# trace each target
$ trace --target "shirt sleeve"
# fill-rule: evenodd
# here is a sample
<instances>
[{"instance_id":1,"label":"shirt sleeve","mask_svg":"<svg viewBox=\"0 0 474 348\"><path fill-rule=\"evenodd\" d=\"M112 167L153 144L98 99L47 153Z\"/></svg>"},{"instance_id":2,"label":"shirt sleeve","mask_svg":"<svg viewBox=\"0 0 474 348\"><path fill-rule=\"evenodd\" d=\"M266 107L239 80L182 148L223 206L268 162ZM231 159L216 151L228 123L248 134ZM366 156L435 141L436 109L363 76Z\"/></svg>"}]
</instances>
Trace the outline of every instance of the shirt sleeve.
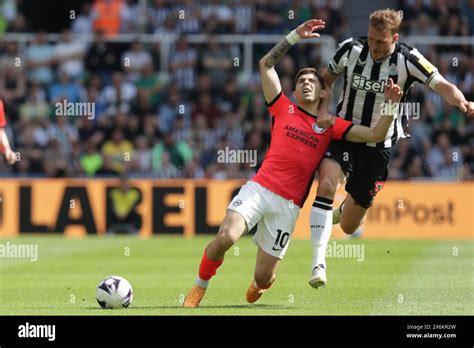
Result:
<instances>
[{"instance_id":1,"label":"shirt sleeve","mask_svg":"<svg viewBox=\"0 0 474 348\"><path fill-rule=\"evenodd\" d=\"M291 112L290 107L292 103L286 95L281 91L280 92L272 101L268 103L266 101L266 105L268 110L273 117L279 116L282 112Z\"/></svg>"},{"instance_id":2,"label":"shirt sleeve","mask_svg":"<svg viewBox=\"0 0 474 348\"><path fill-rule=\"evenodd\" d=\"M335 124L332 126L333 130L333 139L338 140L344 139L347 134L353 126L354 125L353 123L343 119L339 117L335 117Z\"/></svg>"},{"instance_id":3,"label":"shirt sleeve","mask_svg":"<svg viewBox=\"0 0 474 348\"><path fill-rule=\"evenodd\" d=\"M4 101L0 100L0 128L4 128L6 125L7 124L5 115L3 102Z\"/></svg>"},{"instance_id":4,"label":"shirt sleeve","mask_svg":"<svg viewBox=\"0 0 474 348\"><path fill-rule=\"evenodd\" d=\"M353 44L353 38L350 38L340 43L333 57L329 63L327 68L330 73L334 75L338 75L344 72L345 67L346 67L350 50Z\"/></svg>"},{"instance_id":5,"label":"shirt sleeve","mask_svg":"<svg viewBox=\"0 0 474 348\"><path fill-rule=\"evenodd\" d=\"M412 49L409 54L406 61L406 65L409 75L413 76L416 80L428 86L433 90L441 78L437 68L430 63L417 49Z\"/></svg>"}]
</instances>

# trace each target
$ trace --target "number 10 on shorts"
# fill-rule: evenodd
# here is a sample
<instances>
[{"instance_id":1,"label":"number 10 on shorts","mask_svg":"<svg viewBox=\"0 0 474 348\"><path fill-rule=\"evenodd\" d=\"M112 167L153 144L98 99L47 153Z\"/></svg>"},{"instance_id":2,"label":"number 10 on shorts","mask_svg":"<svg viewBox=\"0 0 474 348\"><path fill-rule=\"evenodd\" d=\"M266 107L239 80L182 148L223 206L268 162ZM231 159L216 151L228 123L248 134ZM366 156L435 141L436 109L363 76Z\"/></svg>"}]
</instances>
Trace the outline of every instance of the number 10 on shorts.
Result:
<instances>
[{"instance_id":1,"label":"number 10 on shorts","mask_svg":"<svg viewBox=\"0 0 474 348\"><path fill-rule=\"evenodd\" d=\"M282 232L282 230L281 229L277 229L277 236L274 245L274 249L276 245L277 246L281 247L281 249L285 248L286 245L289 239L289 232Z\"/></svg>"}]
</instances>

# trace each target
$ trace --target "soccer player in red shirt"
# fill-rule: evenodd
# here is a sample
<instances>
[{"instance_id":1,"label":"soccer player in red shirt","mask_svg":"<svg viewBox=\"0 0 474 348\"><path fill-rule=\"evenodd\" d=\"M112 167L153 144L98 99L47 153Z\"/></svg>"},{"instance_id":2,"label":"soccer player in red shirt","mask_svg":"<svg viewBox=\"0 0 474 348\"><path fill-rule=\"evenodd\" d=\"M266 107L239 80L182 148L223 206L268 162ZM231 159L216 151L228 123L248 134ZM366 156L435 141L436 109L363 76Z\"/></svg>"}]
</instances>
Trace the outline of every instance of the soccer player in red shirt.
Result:
<instances>
[{"instance_id":1,"label":"soccer player in red shirt","mask_svg":"<svg viewBox=\"0 0 474 348\"><path fill-rule=\"evenodd\" d=\"M258 223L257 231L253 238L258 247L255 274L246 295L247 302L252 303L258 300L264 291L270 287L274 281L277 267L286 252L294 226L312 183L314 174L328 146L332 139L344 139L357 142L380 141L384 139L394 116L382 117L374 129L354 124L335 116L333 125L327 129L319 128L316 123L318 106L324 95L324 83L320 74L313 68L304 68L297 73L295 80L295 92L296 104L283 94L280 82L274 67L293 44L301 39L320 37L315 31L324 28L324 21L314 19L304 23L290 33L260 60L261 83L265 99L272 118L272 140L264 161L256 175L247 182L229 204L226 215L216 237L206 248L199 267L199 275L184 302L184 307L198 307L204 295L210 279L222 263L226 252L241 235L249 231ZM391 81L386 85L385 92L386 100L397 102L401 96L401 89ZM323 209L332 210L331 203L323 198L315 202Z\"/></svg>"},{"instance_id":2,"label":"soccer player in red shirt","mask_svg":"<svg viewBox=\"0 0 474 348\"><path fill-rule=\"evenodd\" d=\"M4 154L6 159L9 164L11 164L15 163L16 159L14 152L11 149L7 135L4 129L7 123L6 121L3 102L0 98L0 152Z\"/></svg>"}]
</instances>

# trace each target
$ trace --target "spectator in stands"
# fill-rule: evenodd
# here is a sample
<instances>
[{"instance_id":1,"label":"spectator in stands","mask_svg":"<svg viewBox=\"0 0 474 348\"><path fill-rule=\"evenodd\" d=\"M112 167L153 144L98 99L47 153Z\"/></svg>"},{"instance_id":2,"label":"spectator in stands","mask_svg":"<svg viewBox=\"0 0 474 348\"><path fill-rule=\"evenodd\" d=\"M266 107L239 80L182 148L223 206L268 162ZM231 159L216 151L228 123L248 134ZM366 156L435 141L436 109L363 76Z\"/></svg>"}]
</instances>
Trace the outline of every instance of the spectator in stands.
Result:
<instances>
[{"instance_id":1,"label":"spectator in stands","mask_svg":"<svg viewBox=\"0 0 474 348\"><path fill-rule=\"evenodd\" d=\"M462 13L464 17L468 24L469 32L470 36L474 35L474 0L468 0L463 2L463 6Z\"/></svg>"},{"instance_id":2,"label":"spectator in stands","mask_svg":"<svg viewBox=\"0 0 474 348\"><path fill-rule=\"evenodd\" d=\"M140 13L139 4L138 6L137 0L125 0L122 10L120 32L123 33L134 33L140 31L144 31L146 19L142 18L146 15L144 13Z\"/></svg>"},{"instance_id":3,"label":"spectator in stands","mask_svg":"<svg viewBox=\"0 0 474 348\"><path fill-rule=\"evenodd\" d=\"M202 11L202 19L206 25L205 30L208 33L227 33L231 32L234 26L234 22L235 18L232 14L231 8L226 4L219 0L209 0L209 2L203 6Z\"/></svg>"},{"instance_id":4,"label":"spectator in stands","mask_svg":"<svg viewBox=\"0 0 474 348\"><path fill-rule=\"evenodd\" d=\"M128 113L131 109L131 105L136 95L136 87L132 83L124 81L122 72L114 72L112 76L112 84L105 87L100 98L106 104L107 110L107 114L111 116L116 114L119 112Z\"/></svg>"},{"instance_id":5,"label":"spectator in stands","mask_svg":"<svg viewBox=\"0 0 474 348\"><path fill-rule=\"evenodd\" d=\"M24 70L24 66L23 62L25 61L23 56L19 50L17 42L10 41L6 43L5 47L5 51L0 57L0 76L4 76L8 70L13 76L18 77L22 76L25 74Z\"/></svg>"},{"instance_id":6,"label":"spectator in stands","mask_svg":"<svg viewBox=\"0 0 474 348\"><path fill-rule=\"evenodd\" d=\"M163 142L159 142L153 147L152 154L152 166L154 170L158 172L164 169L169 169L163 167L164 162L168 166L168 158L163 159L166 152L169 156L169 163L173 164L178 170L182 170L187 162L192 159L192 150L189 145L182 141L176 141L173 133L165 133L163 136Z\"/></svg>"},{"instance_id":7,"label":"spectator in stands","mask_svg":"<svg viewBox=\"0 0 474 348\"><path fill-rule=\"evenodd\" d=\"M391 155L392 157L389 174L390 179L394 179L401 180L406 178L405 175L407 169L413 159L417 154L413 147L411 145L409 139L401 139Z\"/></svg>"},{"instance_id":8,"label":"spectator in stands","mask_svg":"<svg viewBox=\"0 0 474 348\"><path fill-rule=\"evenodd\" d=\"M202 29L202 25L201 12L199 8L200 5L196 4L194 0L184 0L183 2L176 11L178 11L178 18L176 24L176 28L178 33L183 34L200 34Z\"/></svg>"},{"instance_id":9,"label":"spectator in stands","mask_svg":"<svg viewBox=\"0 0 474 348\"><path fill-rule=\"evenodd\" d=\"M67 152L58 139L54 137L50 137L48 145L44 152L43 170L48 177L64 177L68 176L68 162L69 156Z\"/></svg>"},{"instance_id":10,"label":"spectator in stands","mask_svg":"<svg viewBox=\"0 0 474 348\"><path fill-rule=\"evenodd\" d=\"M0 8L0 33L7 31L7 29L15 19L18 15L17 7L16 2L15 0L4 0L1 7Z\"/></svg>"},{"instance_id":11,"label":"spectator in stands","mask_svg":"<svg viewBox=\"0 0 474 348\"><path fill-rule=\"evenodd\" d=\"M23 123L27 123L35 119L47 119L51 113L50 104L46 100L46 94L37 81L32 81L30 88L29 88L25 102L21 104L19 111L20 121Z\"/></svg>"},{"instance_id":12,"label":"spectator in stands","mask_svg":"<svg viewBox=\"0 0 474 348\"><path fill-rule=\"evenodd\" d=\"M141 42L136 39L131 45L129 50L126 51L122 56L121 62L123 66L125 73L127 81L136 82L140 78L143 67L148 65L152 63L152 56L148 51L144 50L143 46Z\"/></svg>"},{"instance_id":13,"label":"spectator in stands","mask_svg":"<svg viewBox=\"0 0 474 348\"><path fill-rule=\"evenodd\" d=\"M72 24L71 29L72 33L77 34L92 34L93 27L94 21L92 15L91 4L88 2L84 2L81 7L81 11L77 17L72 20Z\"/></svg>"},{"instance_id":14,"label":"spectator in stands","mask_svg":"<svg viewBox=\"0 0 474 348\"><path fill-rule=\"evenodd\" d=\"M40 31L36 33L35 41L28 47L26 52L27 62L27 67L29 68L28 77L30 81L35 80L40 82L46 85L50 84L54 77L52 68L54 63L54 47L47 42L45 32Z\"/></svg>"},{"instance_id":15,"label":"spectator in stands","mask_svg":"<svg viewBox=\"0 0 474 348\"><path fill-rule=\"evenodd\" d=\"M205 94L200 94L194 107L192 111L192 120L196 119L200 115L204 116L207 122L209 128L215 128L217 125L217 120L220 114L220 110L219 110L214 102L213 102L211 94L207 93L203 93Z\"/></svg>"},{"instance_id":16,"label":"spectator in stands","mask_svg":"<svg viewBox=\"0 0 474 348\"><path fill-rule=\"evenodd\" d=\"M173 76L173 80L177 85L179 89L189 91L195 87L195 73L197 61L197 53L195 49L189 46L185 38L181 35L178 39L175 45L175 49L171 55L170 64L170 70Z\"/></svg>"},{"instance_id":17,"label":"spectator in stands","mask_svg":"<svg viewBox=\"0 0 474 348\"><path fill-rule=\"evenodd\" d=\"M55 60L58 64L58 69L60 73L66 73L70 79L74 80L82 77L84 70L84 58L86 50L86 47L84 42L77 40L73 40L70 30L64 30L61 37L62 41L58 42L55 48Z\"/></svg>"},{"instance_id":18,"label":"spectator in stands","mask_svg":"<svg viewBox=\"0 0 474 348\"><path fill-rule=\"evenodd\" d=\"M148 18L150 25L150 32L161 33L169 32L173 32L175 28L175 19L173 9L170 2L169 4L166 0L155 0L152 5L148 12ZM168 25L164 24L168 21Z\"/></svg>"},{"instance_id":19,"label":"spectator in stands","mask_svg":"<svg viewBox=\"0 0 474 348\"><path fill-rule=\"evenodd\" d=\"M158 111L158 121L160 132L166 133L172 132L176 119L179 114L183 115L186 123L190 123L191 117L191 108L189 104L182 99L182 97L176 87L172 87L166 100L160 107Z\"/></svg>"},{"instance_id":20,"label":"spectator in stands","mask_svg":"<svg viewBox=\"0 0 474 348\"><path fill-rule=\"evenodd\" d=\"M430 16L426 13L420 13L414 22L414 23L409 32L409 35L414 36L434 36L438 35L439 28L436 22L431 20ZM428 44L417 44L417 49L423 54L427 54L429 51L431 46Z\"/></svg>"},{"instance_id":21,"label":"spectator in stands","mask_svg":"<svg viewBox=\"0 0 474 348\"><path fill-rule=\"evenodd\" d=\"M124 15L124 0L95 0L92 8L93 28L95 33L98 30L103 32L106 37L112 37L118 34L122 25L122 19Z\"/></svg>"},{"instance_id":22,"label":"spectator in stands","mask_svg":"<svg viewBox=\"0 0 474 348\"><path fill-rule=\"evenodd\" d=\"M132 174L148 175L151 170L152 156L148 141L145 136L142 135L135 138L135 148L133 152L130 170Z\"/></svg>"},{"instance_id":23,"label":"spectator in stands","mask_svg":"<svg viewBox=\"0 0 474 348\"><path fill-rule=\"evenodd\" d=\"M161 100L161 92L163 88L163 84L158 77L156 73L152 61L144 66L143 64L141 71L141 75L136 82L137 89L139 98L146 98L148 99L146 104L148 104L150 108L157 108L158 104Z\"/></svg>"},{"instance_id":24,"label":"spectator in stands","mask_svg":"<svg viewBox=\"0 0 474 348\"><path fill-rule=\"evenodd\" d=\"M76 126L71 122L69 122L69 116L55 116L52 122L48 126L46 131L49 139L56 139L58 142L62 150L68 155L70 154L72 149L72 145L79 140L79 134Z\"/></svg>"},{"instance_id":25,"label":"spectator in stands","mask_svg":"<svg viewBox=\"0 0 474 348\"><path fill-rule=\"evenodd\" d=\"M87 70L90 74L98 75L100 78L103 84L108 85L111 81L111 74L120 67L119 57L118 57L115 49L111 44L106 42L104 33L100 31L95 32L93 43L89 47L85 55L85 63Z\"/></svg>"},{"instance_id":26,"label":"spectator in stands","mask_svg":"<svg viewBox=\"0 0 474 348\"><path fill-rule=\"evenodd\" d=\"M280 2L276 1L268 0L263 0L258 2L256 6L256 11L257 33L264 34L281 34L284 28L284 19L287 14L283 15L284 11L284 4Z\"/></svg>"},{"instance_id":27,"label":"spectator in stands","mask_svg":"<svg viewBox=\"0 0 474 348\"><path fill-rule=\"evenodd\" d=\"M192 129L190 120L186 120L183 114L178 114L175 121L174 125L173 129L174 127L173 133L174 131L176 141L181 141L190 144L192 132Z\"/></svg>"},{"instance_id":28,"label":"spectator in stands","mask_svg":"<svg viewBox=\"0 0 474 348\"><path fill-rule=\"evenodd\" d=\"M427 156L427 162L429 170L432 176L436 178L441 178L455 180L461 175L461 171L463 164L463 159L462 154L459 148L450 145L450 140L447 133L442 132L437 135L435 142L435 145L429 152Z\"/></svg>"},{"instance_id":29,"label":"spectator in stands","mask_svg":"<svg viewBox=\"0 0 474 348\"><path fill-rule=\"evenodd\" d=\"M125 139L123 132L120 128L116 128L112 133L112 138L108 140L103 144L101 152L104 158L104 162L109 159L111 160L111 169L118 173L122 173L126 168L126 164L130 161L133 149L133 144L129 141Z\"/></svg>"},{"instance_id":30,"label":"spectator in stands","mask_svg":"<svg viewBox=\"0 0 474 348\"><path fill-rule=\"evenodd\" d=\"M210 75L213 90L217 91L221 90L225 83L229 78L233 67L232 62L232 58L228 51L226 46L218 44L215 35L210 35L208 39L208 43L206 48L201 55L203 70L204 73Z\"/></svg>"},{"instance_id":31,"label":"spectator in stands","mask_svg":"<svg viewBox=\"0 0 474 348\"><path fill-rule=\"evenodd\" d=\"M161 164L159 169L156 173L156 177L162 179L171 179L178 178L182 176L182 174L181 170L177 168L175 164L171 161L171 156L169 152L163 152L161 155Z\"/></svg>"},{"instance_id":32,"label":"spectator in stands","mask_svg":"<svg viewBox=\"0 0 474 348\"><path fill-rule=\"evenodd\" d=\"M95 143L89 139L85 143L86 151L79 157L80 165L81 169L84 174L88 176L94 176L102 167L103 163L103 159L101 154L97 150Z\"/></svg>"},{"instance_id":33,"label":"spectator in stands","mask_svg":"<svg viewBox=\"0 0 474 348\"><path fill-rule=\"evenodd\" d=\"M62 103L64 99L68 102L74 103L82 101L85 99L85 92L81 86L71 80L68 74L64 71L60 71L59 74L58 81L51 84L49 92L49 96L50 100L53 105L59 102Z\"/></svg>"},{"instance_id":34,"label":"spectator in stands","mask_svg":"<svg viewBox=\"0 0 474 348\"><path fill-rule=\"evenodd\" d=\"M24 74L15 72L15 70L3 69L0 75L0 95L3 101L9 105L15 105L15 107L20 104L21 101L23 101L26 93L26 79Z\"/></svg>"},{"instance_id":35,"label":"spectator in stands","mask_svg":"<svg viewBox=\"0 0 474 348\"><path fill-rule=\"evenodd\" d=\"M137 234L142 226L142 219L134 209L140 204L142 197L141 193L136 187L131 187L126 176L122 175L120 182L120 186L113 188L108 191L107 218L108 226L107 233L111 234L120 233Z\"/></svg>"}]
</instances>

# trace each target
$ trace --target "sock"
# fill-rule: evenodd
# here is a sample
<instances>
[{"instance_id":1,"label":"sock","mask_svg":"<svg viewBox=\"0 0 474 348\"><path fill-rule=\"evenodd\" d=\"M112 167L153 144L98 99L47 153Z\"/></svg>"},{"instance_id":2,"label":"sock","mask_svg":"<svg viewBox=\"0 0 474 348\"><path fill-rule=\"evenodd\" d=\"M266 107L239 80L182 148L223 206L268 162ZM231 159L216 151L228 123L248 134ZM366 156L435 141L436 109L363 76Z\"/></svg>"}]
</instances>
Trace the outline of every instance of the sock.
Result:
<instances>
[{"instance_id":1,"label":"sock","mask_svg":"<svg viewBox=\"0 0 474 348\"><path fill-rule=\"evenodd\" d=\"M209 260L206 254L206 250L205 249L199 268L199 276L196 281L196 285L201 286L199 287L207 288L208 282L210 278L216 274L216 271L218 267L222 264L224 260Z\"/></svg>"},{"instance_id":2,"label":"sock","mask_svg":"<svg viewBox=\"0 0 474 348\"><path fill-rule=\"evenodd\" d=\"M317 196L313 204L310 215L310 221L311 237L313 249L313 256L312 269L321 264L326 265L325 259L327 246L331 235L332 227L332 205L333 201L323 197Z\"/></svg>"}]
</instances>

